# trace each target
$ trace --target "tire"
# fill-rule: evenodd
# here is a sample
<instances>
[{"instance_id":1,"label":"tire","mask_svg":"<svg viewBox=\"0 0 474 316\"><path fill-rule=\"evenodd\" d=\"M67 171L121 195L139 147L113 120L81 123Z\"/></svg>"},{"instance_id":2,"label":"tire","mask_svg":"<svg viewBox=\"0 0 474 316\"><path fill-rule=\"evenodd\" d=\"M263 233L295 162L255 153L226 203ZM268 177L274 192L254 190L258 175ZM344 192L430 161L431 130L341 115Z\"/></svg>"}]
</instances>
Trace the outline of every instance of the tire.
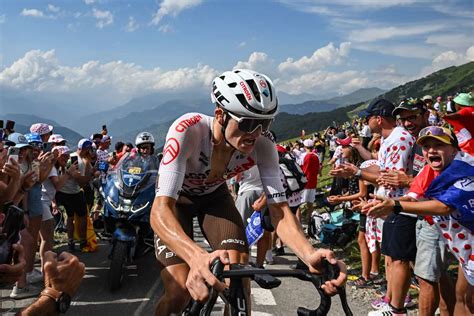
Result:
<instances>
[{"instance_id":1,"label":"tire","mask_svg":"<svg viewBox=\"0 0 474 316\"><path fill-rule=\"evenodd\" d=\"M125 264L127 256L128 250L128 243L121 241L117 241L114 248L111 258L110 270L108 275L109 287L111 291L117 290L121 285L123 277L123 268Z\"/></svg>"}]
</instances>

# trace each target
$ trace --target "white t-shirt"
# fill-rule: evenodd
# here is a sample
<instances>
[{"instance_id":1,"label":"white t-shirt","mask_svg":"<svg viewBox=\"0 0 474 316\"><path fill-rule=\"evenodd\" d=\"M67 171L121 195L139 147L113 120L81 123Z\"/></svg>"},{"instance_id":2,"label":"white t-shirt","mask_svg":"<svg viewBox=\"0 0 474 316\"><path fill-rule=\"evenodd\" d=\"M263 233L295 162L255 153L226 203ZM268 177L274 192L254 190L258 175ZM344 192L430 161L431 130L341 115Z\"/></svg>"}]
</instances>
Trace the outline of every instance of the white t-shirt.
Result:
<instances>
[{"instance_id":1,"label":"white t-shirt","mask_svg":"<svg viewBox=\"0 0 474 316\"><path fill-rule=\"evenodd\" d=\"M167 135L160 167L158 183L156 190L156 196L167 196L177 199L181 191L189 195L195 195L199 196L211 193L235 175L256 165L259 171L263 187L269 204L279 203L286 201L285 192L281 183L277 151L270 133L265 133L257 138L253 152L248 155L237 151L233 153L231 158L222 177L211 182L206 180L211 170L210 162L213 149L212 137L213 117L198 113L188 113L177 119L171 126Z\"/></svg>"},{"instance_id":2,"label":"white t-shirt","mask_svg":"<svg viewBox=\"0 0 474 316\"><path fill-rule=\"evenodd\" d=\"M410 173L412 169L412 148L416 141L414 137L402 127L395 127L387 138L382 137L380 149L378 153L378 165L381 170L398 170ZM383 186L379 186L376 191L376 194L390 198L402 197L408 190L408 188L397 188L396 190L392 190ZM405 213L400 213L409 216L416 216L416 215Z\"/></svg>"},{"instance_id":3,"label":"white t-shirt","mask_svg":"<svg viewBox=\"0 0 474 316\"><path fill-rule=\"evenodd\" d=\"M361 137L372 137L372 134L369 126L367 125L363 125L363 127L360 134Z\"/></svg>"},{"instance_id":4,"label":"white t-shirt","mask_svg":"<svg viewBox=\"0 0 474 316\"><path fill-rule=\"evenodd\" d=\"M263 191L263 186L260 178L260 174L257 167L258 166L254 166L249 169L243 172L242 173L241 178L239 182L239 190L238 195L242 194L243 192L252 191Z\"/></svg>"},{"instance_id":5,"label":"white t-shirt","mask_svg":"<svg viewBox=\"0 0 474 316\"><path fill-rule=\"evenodd\" d=\"M47 178L42 184L42 195L41 199L42 201L51 202L54 198L56 193L56 189L54 185L51 180L52 177L56 177L58 176L58 172L56 167L54 165Z\"/></svg>"}]
</instances>

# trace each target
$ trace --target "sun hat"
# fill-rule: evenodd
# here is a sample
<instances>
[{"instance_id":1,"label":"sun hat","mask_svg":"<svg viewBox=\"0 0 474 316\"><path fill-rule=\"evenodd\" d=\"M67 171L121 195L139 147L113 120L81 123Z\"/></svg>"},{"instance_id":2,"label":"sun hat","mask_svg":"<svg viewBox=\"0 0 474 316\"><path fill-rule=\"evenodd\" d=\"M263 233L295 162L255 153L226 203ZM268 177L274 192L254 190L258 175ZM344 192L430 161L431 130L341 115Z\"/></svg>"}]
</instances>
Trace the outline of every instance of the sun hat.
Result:
<instances>
[{"instance_id":1,"label":"sun hat","mask_svg":"<svg viewBox=\"0 0 474 316\"><path fill-rule=\"evenodd\" d=\"M53 126L45 123L36 123L32 125L31 124L30 131L32 133L38 133L39 135L43 135L52 132L53 128Z\"/></svg>"},{"instance_id":2,"label":"sun hat","mask_svg":"<svg viewBox=\"0 0 474 316\"><path fill-rule=\"evenodd\" d=\"M419 133L417 141L417 144L421 146L424 141L429 138L433 138L438 140L446 144L451 145L457 146L457 142L456 140L449 129L443 127L433 126L430 126L423 128Z\"/></svg>"},{"instance_id":3,"label":"sun hat","mask_svg":"<svg viewBox=\"0 0 474 316\"><path fill-rule=\"evenodd\" d=\"M307 147L313 147L314 145L314 144L313 140L309 139L305 139L303 142L304 146Z\"/></svg>"},{"instance_id":4,"label":"sun hat","mask_svg":"<svg viewBox=\"0 0 474 316\"><path fill-rule=\"evenodd\" d=\"M49 137L48 142L57 144L55 143L67 142L67 140L63 138L64 137L60 134L53 134Z\"/></svg>"},{"instance_id":5,"label":"sun hat","mask_svg":"<svg viewBox=\"0 0 474 316\"><path fill-rule=\"evenodd\" d=\"M461 105L462 106L474 106L474 95L471 93L460 93L459 95L455 97L453 101L457 104Z\"/></svg>"},{"instance_id":6,"label":"sun hat","mask_svg":"<svg viewBox=\"0 0 474 316\"><path fill-rule=\"evenodd\" d=\"M69 154L71 152L68 146L57 146L53 148L52 151L56 151L60 154L58 155Z\"/></svg>"},{"instance_id":7,"label":"sun hat","mask_svg":"<svg viewBox=\"0 0 474 316\"><path fill-rule=\"evenodd\" d=\"M431 100L432 102L433 98L431 95L425 95L424 97L423 95L422 101Z\"/></svg>"}]
</instances>

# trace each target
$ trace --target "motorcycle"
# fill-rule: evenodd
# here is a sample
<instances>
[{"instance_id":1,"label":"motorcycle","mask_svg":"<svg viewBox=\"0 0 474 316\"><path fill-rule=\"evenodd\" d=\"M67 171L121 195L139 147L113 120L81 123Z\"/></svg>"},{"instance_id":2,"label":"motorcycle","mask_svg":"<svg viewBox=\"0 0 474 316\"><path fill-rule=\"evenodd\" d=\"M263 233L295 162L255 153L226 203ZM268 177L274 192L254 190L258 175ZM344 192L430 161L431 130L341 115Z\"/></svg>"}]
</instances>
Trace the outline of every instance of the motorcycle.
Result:
<instances>
[{"instance_id":1,"label":"motorcycle","mask_svg":"<svg viewBox=\"0 0 474 316\"><path fill-rule=\"evenodd\" d=\"M129 155L122 158L112 170L106 171L108 167L103 165L99 167L101 178L100 192L105 210L103 215L105 232L111 235L111 248L109 256L111 260L108 278L109 287L111 291L118 289L122 283L124 275L123 271L126 264L132 263L132 259L153 249L153 231L150 224L150 213L155 194L155 185L158 172L155 157L151 156L144 158L139 155Z\"/></svg>"}]
</instances>

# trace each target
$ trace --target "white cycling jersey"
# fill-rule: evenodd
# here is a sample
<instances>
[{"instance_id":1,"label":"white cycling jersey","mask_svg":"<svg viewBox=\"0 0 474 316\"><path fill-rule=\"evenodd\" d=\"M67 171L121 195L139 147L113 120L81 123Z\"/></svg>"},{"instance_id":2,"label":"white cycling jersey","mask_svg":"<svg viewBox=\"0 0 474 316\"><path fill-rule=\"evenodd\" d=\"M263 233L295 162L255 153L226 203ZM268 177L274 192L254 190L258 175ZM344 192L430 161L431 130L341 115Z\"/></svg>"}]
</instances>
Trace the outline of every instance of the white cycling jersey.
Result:
<instances>
[{"instance_id":1,"label":"white cycling jersey","mask_svg":"<svg viewBox=\"0 0 474 316\"><path fill-rule=\"evenodd\" d=\"M213 192L221 185L225 185L225 181L233 177L240 172L250 169L253 165L257 165L268 202L272 204L286 201L285 192L280 179L280 172L277 153L270 133L265 133L257 138L253 152L248 155L235 151L230 159L223 177L212 182L206 181L211 170L210 160L213 147L212 137L213 117L198 113L189 113L180 117L171 125L166 138L166 143L163 150L163 157L159 170L159 178L155 196L167 196L177 199L181 191L189 195L204 195Z\"/></svg>"}]
</instances>

